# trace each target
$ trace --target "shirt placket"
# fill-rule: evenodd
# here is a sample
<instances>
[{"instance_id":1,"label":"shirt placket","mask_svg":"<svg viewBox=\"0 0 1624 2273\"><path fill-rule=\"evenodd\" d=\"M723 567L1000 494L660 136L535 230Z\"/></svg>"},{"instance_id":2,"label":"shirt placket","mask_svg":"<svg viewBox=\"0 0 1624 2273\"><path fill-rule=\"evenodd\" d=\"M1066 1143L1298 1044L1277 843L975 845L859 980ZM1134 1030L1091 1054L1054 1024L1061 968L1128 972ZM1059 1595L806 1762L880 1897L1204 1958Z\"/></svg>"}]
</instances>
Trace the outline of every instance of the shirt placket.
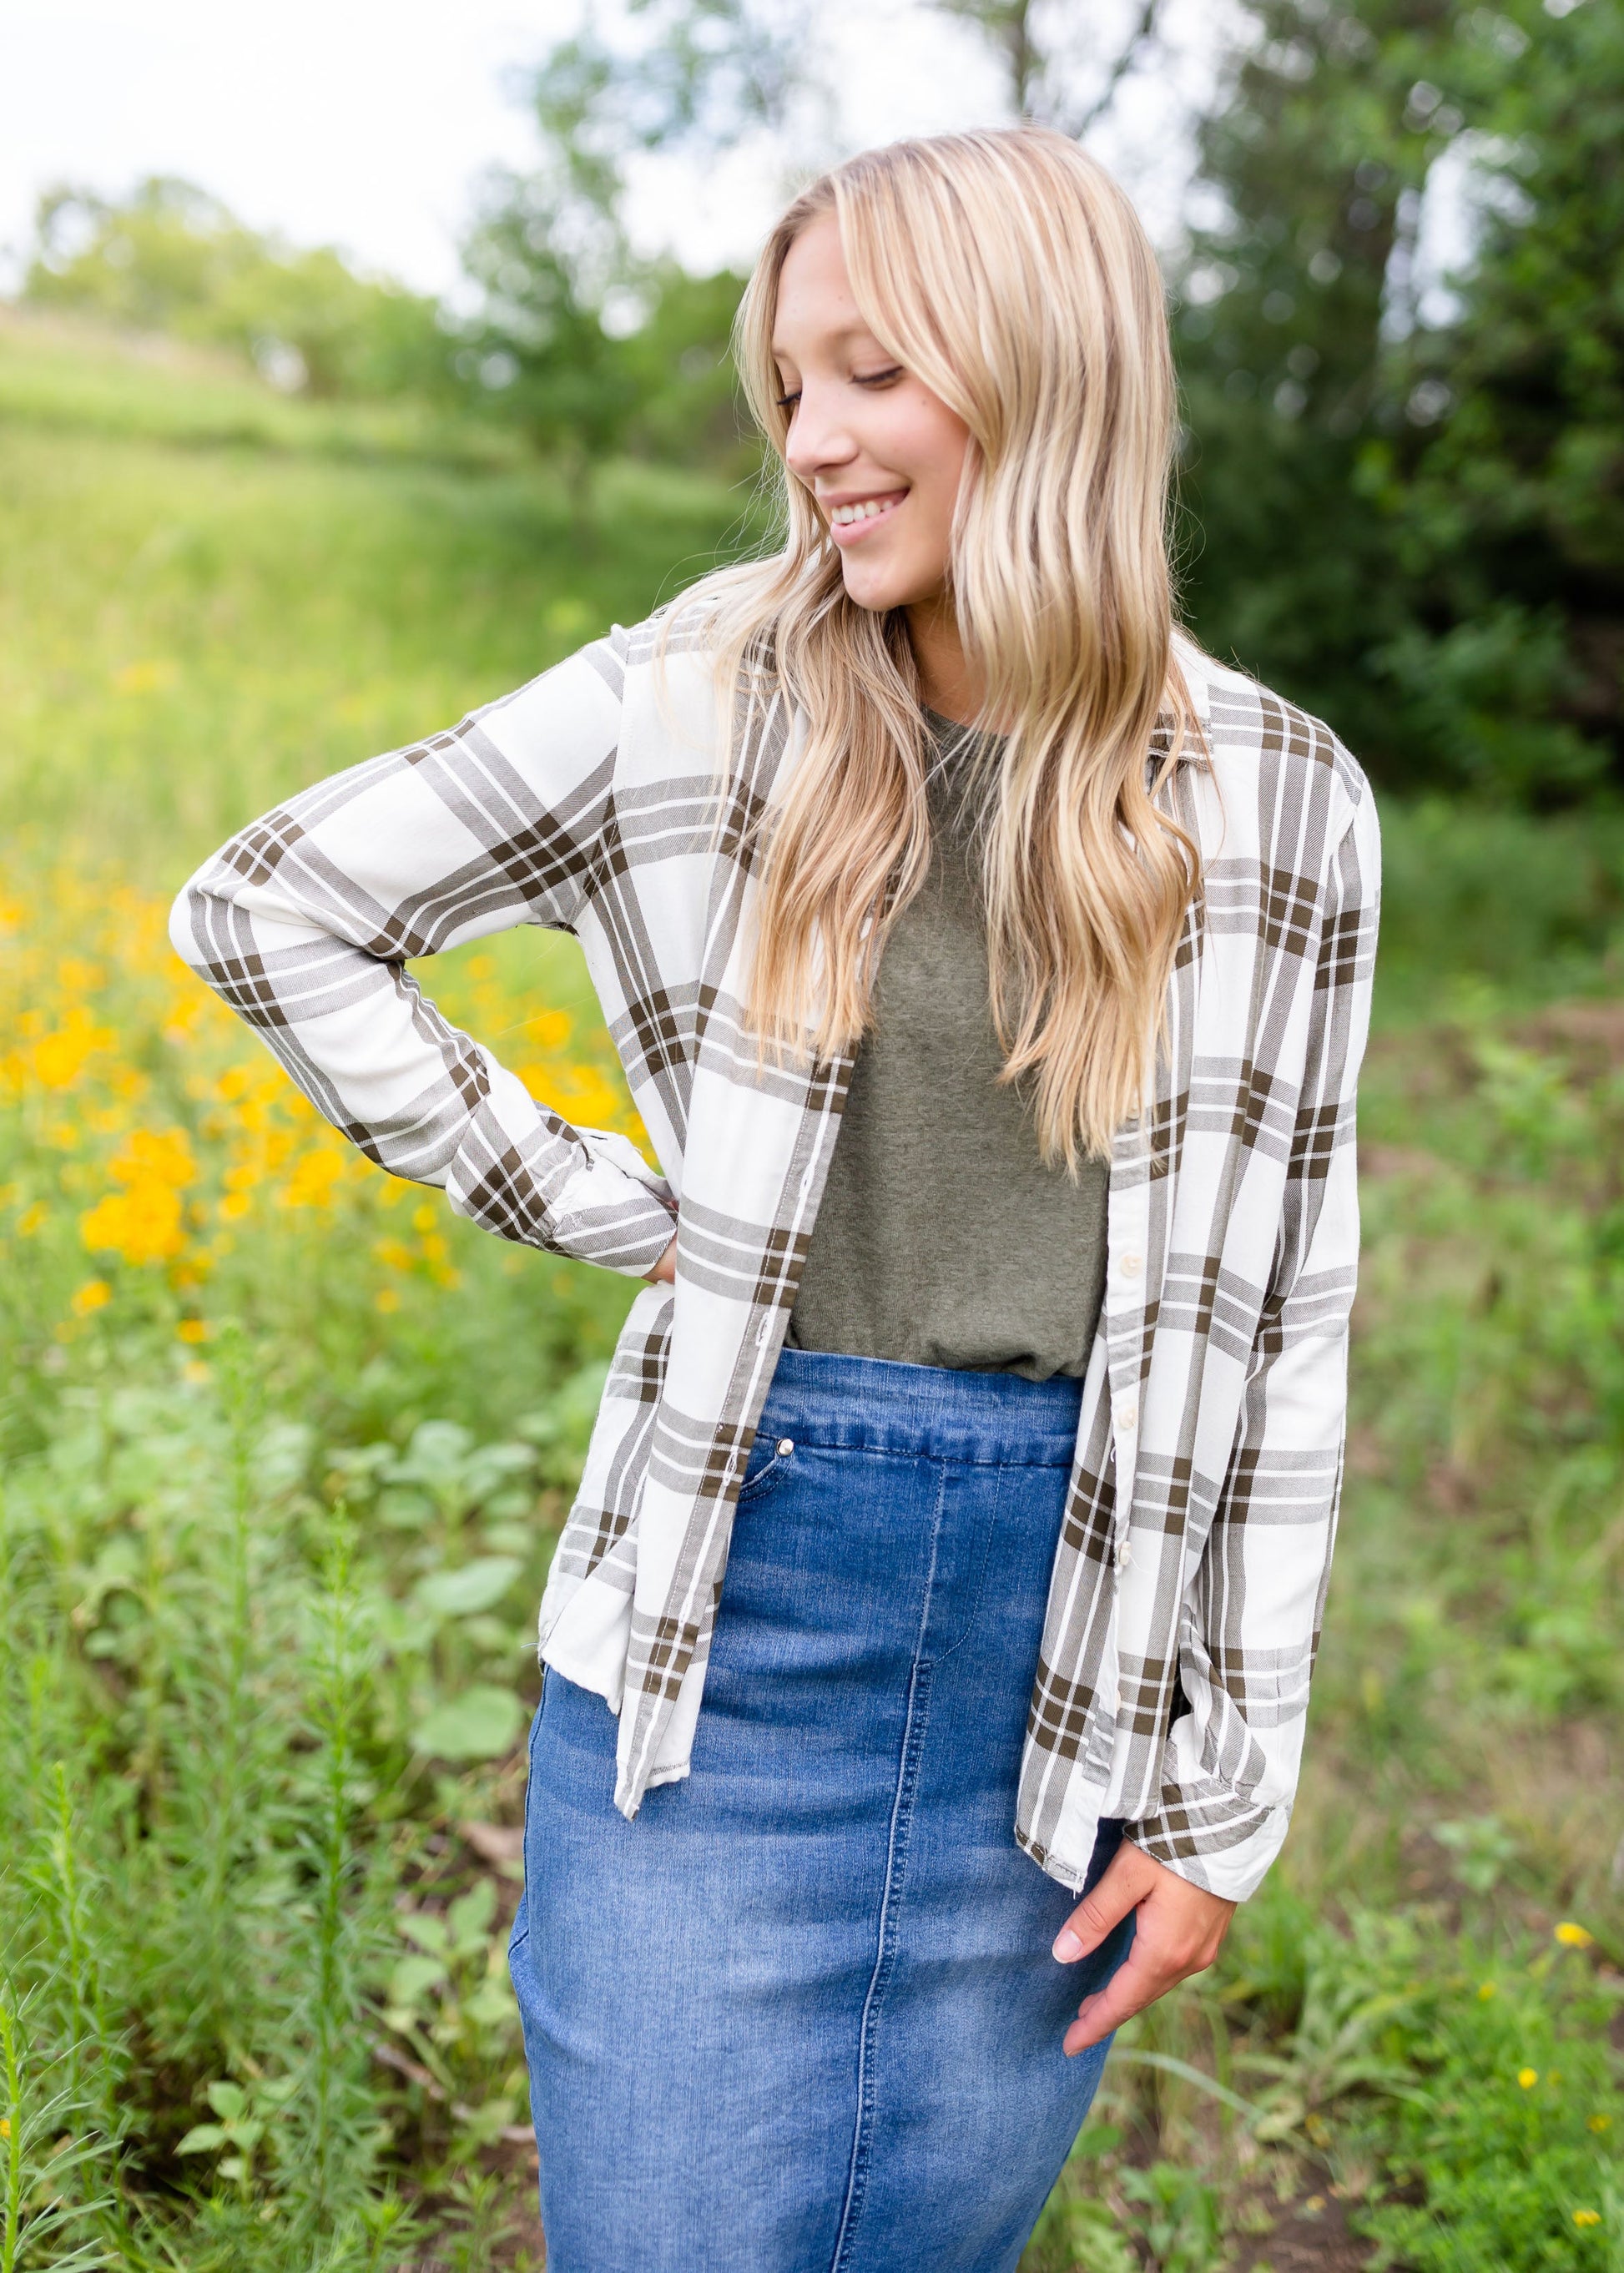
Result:
<instances>
[{"instance_id":1,"label":"shirt placket","mask_svg":"<svg viewBox=\"0 0 1624 2273\"><path fill-rule=\"evenodd\" d=\"M1132 1518L1140 1433L1141 1369L1150 1197L1144 1161L1137 1146L1130 1160L1115 1162L1107 1207L1107 1265L1103 1311L1106 1337L1114 1482L1111 1626L1114 1660L1119 1661L1121 1598L1119 1575L1132 1564ZM1119 1725L1125 1701L1118 1686L1099 1700Z\"/></svg>"}]
</instances>

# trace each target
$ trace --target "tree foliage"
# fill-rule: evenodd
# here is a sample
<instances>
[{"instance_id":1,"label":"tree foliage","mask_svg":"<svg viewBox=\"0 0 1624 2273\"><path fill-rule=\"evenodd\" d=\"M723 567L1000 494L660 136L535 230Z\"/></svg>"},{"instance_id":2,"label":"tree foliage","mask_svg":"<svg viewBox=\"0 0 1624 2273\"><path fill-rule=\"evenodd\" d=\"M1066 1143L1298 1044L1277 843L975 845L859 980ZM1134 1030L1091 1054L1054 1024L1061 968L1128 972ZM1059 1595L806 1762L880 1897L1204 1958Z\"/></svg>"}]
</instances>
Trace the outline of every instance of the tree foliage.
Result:
<instances>
[{"instance_id":1,"label":"tree foliage","mask_svg":"<svg viewBox=\"0 0 1624 2273\"><path fill-rule=\"evenodd\" d=\"M1395 787L1433 780L1521 801L1559 801L1598 785L1624 764L1624 514L1620 513L1624 216L1624 28L1600 0L1549 11L1527 0L1500 11L1432 0L1252 0L1252 30L1200 135L1200 170L1217 212L1192 238L1175 320L1189 433L1183 477L1186 603L1203 637L1329 717ZM1474 246L1449 305L1421 291L1417 260L1428 200L1447 194L1473 225Z\"/></svg>"},{"instance_id":2,"label":"tree foliage","mask_svg":"<svg viewBox=\"0 0 1624 2273\"><path fill-rule=\"evenodd\" d=\"M592 459L624 446L743 472L755 459L736 413L727 344L743 279L727 271L693 277L672 259L641 257L633 250L624 216L628 172L648 153L715 154L756 128L778 132L813 89L809 19L779 0L632 0L621 18L592 17L577 34L555 43L529 77L528 95L538 131L538 162L528 172L493 175L480 222L468 244L468 267L485 291L475 356L466 358L540 445L560 454L582 485Z\"/></svg>"},{"instance_id":3,"label":"tree foliage","mask_svg":"<svg viewBox=\"0 0 1624 2273\"><path fill-rule=\"evenodd\" d=\"M85 187L60 186L41 197L23 296L34 304L89 314L122 326L170 334L242 352L278 385L319 395L384 396L427 390L444 382L447 344L432 301L388 281L359 276L331 246L298 251L250 229L214 197L183 179L158 176L143 179L125 199L108 199Z\"/></svg>"}]
</instances>

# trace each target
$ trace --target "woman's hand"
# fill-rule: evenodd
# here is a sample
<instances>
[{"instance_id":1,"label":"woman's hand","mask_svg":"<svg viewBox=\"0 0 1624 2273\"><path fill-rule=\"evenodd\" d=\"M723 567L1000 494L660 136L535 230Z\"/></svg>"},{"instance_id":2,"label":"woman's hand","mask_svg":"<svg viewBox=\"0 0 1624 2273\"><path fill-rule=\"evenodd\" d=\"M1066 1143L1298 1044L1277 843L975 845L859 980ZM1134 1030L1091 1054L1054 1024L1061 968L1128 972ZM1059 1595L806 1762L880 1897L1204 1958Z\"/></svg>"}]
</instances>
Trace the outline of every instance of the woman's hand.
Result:
<instances>
[{"instance_id":1,"label":"woman's hand","mask_svg":"<svg viewBox=\"0 0 1624 2273\"><path fill-rule=\"evenodd\" d=\"M1208 1967L1217 1956L1237 1904L1192 1885L1124 1839L1097 1885L1079 1902L1054 1943L1054 1954L1061 1962L1072 1962L1092 1953L1131 1909L1138 1912L1130 1955L1101 1990L1084 2000L1064 2040L1064 2051L1070 2056L1100 2042L1113 2029L1182 1980Z\"/></svg>"},{"instance_id":2,"label":"woman's hand","mask_svg":"<svg viewBox=\"0 0 1624 2273\"><path fill-rule=\"evenodd\" d=\"M649 1284L673 1284L675 1274L676 1239L674 1235L651 1271L645 1275Z\"/></svg>"}]
</instances>

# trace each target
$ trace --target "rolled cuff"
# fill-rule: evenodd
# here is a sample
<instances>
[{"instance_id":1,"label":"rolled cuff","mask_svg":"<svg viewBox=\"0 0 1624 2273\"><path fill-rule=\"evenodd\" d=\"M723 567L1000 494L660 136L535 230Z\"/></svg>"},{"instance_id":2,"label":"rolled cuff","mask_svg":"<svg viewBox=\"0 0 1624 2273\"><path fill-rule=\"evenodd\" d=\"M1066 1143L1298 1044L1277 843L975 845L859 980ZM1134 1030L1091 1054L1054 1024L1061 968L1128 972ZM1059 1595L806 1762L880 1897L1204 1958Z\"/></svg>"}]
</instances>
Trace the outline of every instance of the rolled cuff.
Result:
<instances>
[{"instance_id":1,"label":"rolled cuff","mask_svg":"<svg viewBox=\"0 0 1624 2273\"><path fill-rule=\"evenodd\" d=\"M1126 1827L1126 1835L1145 1852L1188 1881L1219 1897L1236 1902L1244 1901L1257 1890L1279 1852L1289 1824L1290 1805L1259 1806L1237 1795L1207 1785L1193 1790L1164 1785L1154 1809Z\"/></svg>"}]
</instances>

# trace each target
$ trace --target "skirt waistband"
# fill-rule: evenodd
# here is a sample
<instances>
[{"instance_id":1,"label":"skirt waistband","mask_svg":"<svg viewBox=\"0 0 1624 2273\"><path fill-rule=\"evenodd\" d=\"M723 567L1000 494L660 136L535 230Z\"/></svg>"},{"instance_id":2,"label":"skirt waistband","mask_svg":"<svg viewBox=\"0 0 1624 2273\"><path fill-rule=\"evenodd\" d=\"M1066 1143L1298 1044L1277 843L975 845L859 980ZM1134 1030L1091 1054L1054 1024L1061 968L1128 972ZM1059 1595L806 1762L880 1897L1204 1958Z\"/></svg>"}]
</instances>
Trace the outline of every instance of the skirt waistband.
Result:
<instances>
[{"instance_id":1,"label":"skirt waistband","mask_svg":"<svg viewBox=\"0 0 1624 2273\"><path fill-rule=\"evenodd\" d=\"M970 1371L786 1347L781 1352L757 1430L831 1449L865 1449L969 1463L1069 1467L1074 1458L1082 1392L1081 1380L1064 1375L1036 1382L1011 1373Z\"/></svg>"}]
</instances>

